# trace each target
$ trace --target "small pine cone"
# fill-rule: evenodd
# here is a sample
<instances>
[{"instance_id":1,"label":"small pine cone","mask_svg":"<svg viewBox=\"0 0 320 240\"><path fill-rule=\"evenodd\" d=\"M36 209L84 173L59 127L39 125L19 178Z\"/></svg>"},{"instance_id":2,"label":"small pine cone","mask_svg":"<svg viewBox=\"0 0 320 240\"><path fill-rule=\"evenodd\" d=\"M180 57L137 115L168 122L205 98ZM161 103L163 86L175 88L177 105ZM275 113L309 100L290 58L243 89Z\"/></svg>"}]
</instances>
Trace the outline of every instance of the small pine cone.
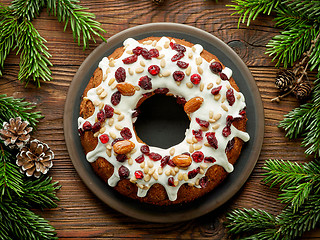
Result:
<instances>
[{"instance_id":1,"label":"small pine cone","mask_svg":"<svg viewBox=\"0 0 320 240\"><path fill-rule=\"evenodd\" d=\"M304 81L306 82L301 82L294 90L293 92L297 99L299 100L303 100L310 96L312 90L312 86L310 82L308 81Z\"/></svg>"},{"instance_id":2,"label":"small pine cone","mask_svg":"<svg viewBox=\"0 0 320 240\"><path fill-rule=\"evenodd\" d=\"M281 91L286 91L293 87L293 83L295 82L295 74L290 70L283 70L278 72L275 80L275 84L277 88Z\"/></svg>"},{"instance_id":3,"label":"small pine cone","mask_svg":"<svg viewBox=\"0 0 320 240\"><path fill-rule=\"evenodd\" d=\"M26 121L22 121L21 117L16 117L18 118L10 118L9 123L4 121L3 125L3 129L0 129L0 139L3 140L5 145L12 149L14 148L18 148L20 149L26 145L30 139L30 135L28 134L32 131L32 127L28 127L29 123Z\"/></svg>"},{"instance_id":4,"label":"small pine cone","mask_svg":"<svg viewBox=\"0 0 320 240\"><path fill-rule=\"evenodd\" d=\"M46 174L53 165L52 159L54 158L54 154L47 144L43 143L36 139L30 141L28 145L27 145L21 149L17 156L16 164L19 166L22 173L26 173L26 176L30 177L33 176L39 178L41 174Z\"/></svg>"},{"instance_id":5,"label":"small pine cone","mask_svg":"<svg viewBox=\"0 0 320 240\"><path fill-rule=\"evenodd\" d=\"M154 3L159 5L164 3L164 0L153 0L153 4Z\"/></svg>"}]
</instances>

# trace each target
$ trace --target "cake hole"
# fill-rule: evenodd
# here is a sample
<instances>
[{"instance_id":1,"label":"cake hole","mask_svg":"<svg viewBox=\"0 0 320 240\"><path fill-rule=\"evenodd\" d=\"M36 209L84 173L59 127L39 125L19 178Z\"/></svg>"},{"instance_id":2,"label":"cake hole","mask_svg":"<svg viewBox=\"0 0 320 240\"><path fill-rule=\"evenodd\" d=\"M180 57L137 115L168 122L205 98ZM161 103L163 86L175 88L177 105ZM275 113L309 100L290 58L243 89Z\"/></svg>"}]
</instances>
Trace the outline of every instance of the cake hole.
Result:
<instances>
[{"instance_id":1,"label":"cake hole","mask_svg":"<svg viewBox=\"0 0 320 240\"><path fill-rule=\"evenodd\" d=\"M139 115L135 124L135 129L139 138L144 142L150 146L158 147L166 149L179 143L182 142L185 137L185 132L188 127L189 129L190 122L189 118L184 111L182 105L177 104L176 98L163 95L156 94L143 102L140 107L141 112Z\"/></svg>"}]
</instances>

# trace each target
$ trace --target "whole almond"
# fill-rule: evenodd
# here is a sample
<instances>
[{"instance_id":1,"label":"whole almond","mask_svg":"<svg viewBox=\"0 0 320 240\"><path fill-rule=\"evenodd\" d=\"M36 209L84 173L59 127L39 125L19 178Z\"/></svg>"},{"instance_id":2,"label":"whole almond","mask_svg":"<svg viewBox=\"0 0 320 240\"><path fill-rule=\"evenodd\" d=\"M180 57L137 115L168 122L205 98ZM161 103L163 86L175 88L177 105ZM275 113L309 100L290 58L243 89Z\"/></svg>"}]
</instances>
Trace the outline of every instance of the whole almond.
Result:
<instances>
[{"instance_id":1,"label":"whole almond","mask_svg":"<svg viewBox=\"0 0 320 240\"><path fill-rule=\"evenodd\" d=\"M172 158L172 160L175 164L176 166L181 167L187 167L191 165L192 161L191 157L189 155L181 154L182 155L178 155Z\"/></svg>"},{"instance_id":2,"label":"whole almond","mask_svg":"<svg viewBox=\"0 0 320 240\"><path fill-rule=\"evenodd\" d=\"M202 104L204 100L202 97L195 97L186 102L186 104L184 106L184 110L187 114L192 113L199 109Z\"/></svg>"},{"instance_id":3,"label":"whole almond","mask_svg":"<svg viewBox=\"0 0 320 240\"><path fill-rule=\"evenodd\" d=\"M134 143L128 140L124 140L116 142L113 146L114 152L118 154L126 154L130 152L130 151L134 149L135 145Z\"/></svg>"},{"instance_id":4,"label":"whole almond","mask_svg":"<svg viewBox=\"0 0 320 240\"><path fill-rule=\"evenodd\" d=\"M126 96L130 96L134 95L135 91L135 87L131 84L126 82L120 82L122 83L118 83L116 86L118 90L122 95Z\"/></svg>"}]
</instances>

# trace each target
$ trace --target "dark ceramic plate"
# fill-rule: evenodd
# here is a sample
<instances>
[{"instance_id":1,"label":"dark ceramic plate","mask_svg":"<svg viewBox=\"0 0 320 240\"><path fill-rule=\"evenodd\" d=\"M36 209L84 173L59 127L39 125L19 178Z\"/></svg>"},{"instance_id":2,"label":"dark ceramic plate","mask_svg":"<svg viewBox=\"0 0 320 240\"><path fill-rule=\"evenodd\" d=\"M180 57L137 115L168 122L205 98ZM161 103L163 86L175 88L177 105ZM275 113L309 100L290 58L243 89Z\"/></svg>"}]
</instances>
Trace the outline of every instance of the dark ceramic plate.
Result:
<instances>
[{"instance_id":1,"label":"dark ceramic plate","mask_svg":"<svg viewBox=\"0 0 320 240\"><path fill-rule=\"evenodd\" d=\"M72 82L69 89L66 101L64 113L64 129L65 139L69 154L75 168L84 182L95 195L111 207L129 216L147 221L158 222L175 222L189 220L203 215L219 207L231 198L235 193L239 191L251 173L258 159L262 146L264 131L264 117L262 101L258 89L252 76L248 68L235 52L227 45L217 38L210 34L197 28L181 24L169 23L152 23L131 28L121 32L108 39L108 43L103 43L92 52L81 65ZM210 193L200 198L189 204L171 207L158 207L142 204L122 196L111 188L95 174L86 159L78 136L77 125L77 120L79 116L79 107L82 94L95 69L102 58L109 55L116 49L122 46L123 41L129 37L137 39L142 39L149 36L168 36L186 40L195 44L201 44L205 49L218 57L221 62L233 70L233 76L236 82L246 99L248 120L247 127L247 131L252 139L244 145L243 150L235 166L235 170L230 174L220 186Z\"/></svg>"}]
</instances>

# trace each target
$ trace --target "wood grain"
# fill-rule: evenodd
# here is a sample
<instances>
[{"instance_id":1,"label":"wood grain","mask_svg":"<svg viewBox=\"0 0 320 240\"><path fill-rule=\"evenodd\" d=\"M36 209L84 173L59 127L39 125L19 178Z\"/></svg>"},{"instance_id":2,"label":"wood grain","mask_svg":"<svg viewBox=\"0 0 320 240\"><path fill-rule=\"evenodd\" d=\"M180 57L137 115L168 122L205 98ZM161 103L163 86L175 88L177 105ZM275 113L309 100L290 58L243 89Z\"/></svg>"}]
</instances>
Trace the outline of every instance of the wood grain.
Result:
<instances>
[{"instance_id":1,"label":"wood grain","mask_svg":"<svg viewBox=\"0 0 320 240\"><path fill-rule=\"evenodd\" d=\"M277 71L271 58L265 54L265 46L272 37L278 33L280 29L275 28L271 16L260 16L248 27L241 24L238 29L238 15L232 15L233 9L224 6L232 2L222 0L217 3L213 1L193 0L166 0L163 6L154 5L151 0L82 0L81 4L90 9L108 32L103 36L107 38L127 28L150 22L172 22L181 23L197 27L215 35L233 48L248 66L254 77L263 101L265 114L265 134L263 146L258 162L248 181L238 193L222 207L202 217L191 221L173 224L154 224L133 219L117 212L100 201L88 190L77 174L68 155L63 134L63 119L64 105L68 89L74 75L81 64L94 48L100 44L102 40L98 39L96 43L90 41L90 48L84 51L74 42L70 28L63 32L64 25L58 22L54 16L49 16L44 8L39 18L33 21L36 28L47 41L46 45L51 55L53 81L44 83L39 90L30 83L27 88L16 80L19 69L19 58L14 51L9 55L5 63L4 73L0 80L0 94L5 94L18 98L23 98L35 104L45 117L40 123L34 137L49 144L55 153L54 165L49 174L63 186L58 193L60 200L56 209L42 211L36 210L40 215L49 220L56 229L60 239L135 239L139 238L152 239L232 239L228 234L223 224L226 212L234 208L244 207L249 208L259 208L268 211L273 214L278 214L283 206L276 200L278 193L277 189L271 189L261 183L263 172L262 167L266 159L281 159L301 162L308 161L298 140L291 141L287 139L283 130L277 127L284 114L300 104L292 97L288 97L279 103L271 103L270 100L278 95L278 91L274 88L274 79ZM320 231L316 230L305 235L304 239L315 239L320 238ZM11 2L7 0L0 2L7 5Z\"/></svg>"}]
</instances>

